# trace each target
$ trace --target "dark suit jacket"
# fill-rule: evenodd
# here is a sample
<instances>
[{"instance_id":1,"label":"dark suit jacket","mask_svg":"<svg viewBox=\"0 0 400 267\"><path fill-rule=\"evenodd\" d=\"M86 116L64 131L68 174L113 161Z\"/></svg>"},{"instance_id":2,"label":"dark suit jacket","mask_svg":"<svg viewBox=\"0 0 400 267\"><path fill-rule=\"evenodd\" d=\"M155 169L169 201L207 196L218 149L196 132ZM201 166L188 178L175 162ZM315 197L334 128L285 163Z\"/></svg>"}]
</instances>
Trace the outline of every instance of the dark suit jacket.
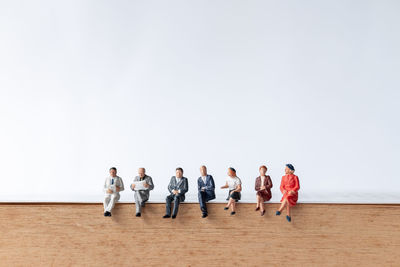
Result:
<instances>
[{"instance_id":1,"label":"dark suit jacket","mask_svg":"<svg viewBox=\"0 0 400 267\"><path fill-rule=\"evenodd\" d=\"M215 184L212 176L211 175L207 175L206 178L206 184L200 176L198 179L198 185L199 197L200 195L200 194L202 187L205 187L206 199L206 201L209 201L216 198L215 193Z\"/></svg>"},{"instance_id":2,"label":"dark suit jacket","mask_svg":"<svg viewBox=\"0 0 400 267\"><path fill-rule=\"evenodd\" d=\"M173 190L180 190L178 196L181 202L185 200L185 194L188 190L188 180L186 177L182 177L179 183L176 182L176 177L174 176L172 176L170 182L168 186L168 189L171 194Z\"/></svg>"}]
</instances>

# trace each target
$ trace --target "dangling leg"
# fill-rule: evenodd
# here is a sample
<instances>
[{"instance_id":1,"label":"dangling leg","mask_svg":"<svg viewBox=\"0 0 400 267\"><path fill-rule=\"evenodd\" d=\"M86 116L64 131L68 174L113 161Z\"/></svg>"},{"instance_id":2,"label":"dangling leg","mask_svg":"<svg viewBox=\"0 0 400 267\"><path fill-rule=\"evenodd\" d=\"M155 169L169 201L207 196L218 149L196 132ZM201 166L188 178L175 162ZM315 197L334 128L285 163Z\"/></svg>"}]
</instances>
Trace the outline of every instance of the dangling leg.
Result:
<instances>
[{"instance_id":1,"label":"dangling leg","mask_svg":"<svg viewBox=\"0 0 400 267\"><path fill-rule=\"evenodd\" d=\"M283 212L282 211L287 204L288 204L287 199L284 199L284 201L282 201L280 208L278 210L279 212Z\"/></svg>"},{"instance_id":2,"label":"dangling leg","mask_svg":"<svg viewBox=\"0 0 400 267\"><path fill-rule=\"evenodd\" d=\"M226 207L223 209L227 210L230 208L228 207L232 207L231 206L234 201L232 198L229 198L229 200Z\"/></svg>"},{"instance_id":3,"label":"dangling leg","mask_svg":"<svg viewBox=\"0 0 400 267\"><path fill-rule=\"evenodd\" d=\"M231 215L233 215L237 212L235 212L236 207L236 203L235 199L231 198L230 200L232 200L231 204L231 208L232 212L231 210Z\"/></svg>"},{"instance_id":4,"label":"dangling leg","mask_svg":"<svg viewBox=\"0 0 400 267\"><path fill-rule=\"evenodd\" d=\"M286 197L282 202L280 208L276 211L276 215L280 215L285 206L288 204L287 201Z\"/></svg>"},{"instance_id":5,"label":"dangling leg","mask_svg":"<svg viewBox=\"0 0 400 267\"><path fill-rule=\"evenodd\" d=\"M173 219L176 218L176 217L178 213L180 203L180 199L176 194L174 197L174 203L172 217Z\"/></svg>"},{"instance_id":6,"label":"dangling leg","mask_svg":"<svg viewBox=\"0 0 400 267\"><path fill-rule=\"evenodd\" d=\"M171 212L171 204L173 200L173 196L172 195L168 195L166 198L166 212L164 216L162 217L165 218L170 218Z\"/></svg>"},{"instance_id":7,"label":"dangling leg","mask_svg":"<svg viewBox=\"0 0 400 267\"><path fill-rule=\"evenodd\" d=\"M264 200L260 195L259 200L260 198L259 202L260 200L259 204L261 213L264 213L265 209L264 208Z\"/></svg>"},{"instance_id":8,"label":"dangling leg","mask_svg":"<svg viewBox=\"0 0 400 267\"><path fill-rule=\"evenodd\" d=\"M260 208L260 197L257 193L256 195L257 203L255 211L258 211Z\"/></svg>"},{"instance_id":9,"label":"dangling leg","mask_svg":"<svg viewBox=\"0 0 400 267\"><path fill-rule=\"evenodd\" d=\"M290 209L290 204L288 201L286 207L287 211L287 215L286 218L288 222L291 222Z\"/></svg>"},{"instance_id":10,"label":"dangling leg","mask_svg":"<svg viewBox=\"0 0 400 267\"><path fill-rule=\"evenodd\" d=\"M141 212L142 202L141 197L138 191L136 191L134 192L135 204L136 212L136 216L139 217L141 216Z\"/></svg>"},{"instance_id":11,"label":"dangling leg","mask_svg":"<svg viewBox=\"0 0 400 267\"><path fill-rule=\"evenodd\" d=\"M107 210L107 208L111 199L111 194L110 196L109 194L105 196L104 199L103 205L104 207L104 212L108 211Z\"/></svg>"}]
</instances>

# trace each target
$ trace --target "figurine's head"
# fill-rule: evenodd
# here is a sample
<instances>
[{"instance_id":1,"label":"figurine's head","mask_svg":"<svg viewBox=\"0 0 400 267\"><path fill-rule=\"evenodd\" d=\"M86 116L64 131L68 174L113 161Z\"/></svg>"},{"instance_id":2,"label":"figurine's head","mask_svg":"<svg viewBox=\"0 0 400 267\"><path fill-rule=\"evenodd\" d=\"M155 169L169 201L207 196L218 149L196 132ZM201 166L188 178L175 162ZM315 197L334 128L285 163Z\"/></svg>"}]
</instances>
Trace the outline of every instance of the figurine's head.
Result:
<instances>
[{"instance_id":1,"label":"figurine's head","mask_svg":"<svg viewBox=\"0 0 400 267\"><path fill-rule=\"evenodd\" d=\"M110 175L113 177L115 177L117 173L117 171L116 167L111 167L109 170Z\"/></svg>"},{"instance_id":2,"label":"figurine's head","mask_svg":"<svg viewBox=\"0 0 400 267\"><path fill-rule=\"evenodd\" d=\"M138 174L140 178L143 178L145 175L145 168L139 168L138 170Z\"/></svg>"},{"instance_id":3,"label":"figurine's head","mask_svg":"<svg viewBox=\"0 0 400 267\"><path fill-rule=\"evenodd\" d=\"M177 168L176 169L176 177L178 178L182 178L183 176L183 169L179 167Z\"/></svg>"},{"instance_id":4,"label":"figurine's head","mask_svg":"<svg viewBox=\"0 0 400 267\"><path fill-rule=\"evenodd\" d=\"M263 165L259 167L259 171L261 176L265 176L265 175L267 171L267 167L264 165Z\"/></svg>"},{"instance_id":5,"label":"figurine's head","mask_svg":"<svg viewBox=\"0 0 400 267\"><path fill-rule=\"evenodd\" d=\"M286 164L285 171L286 174L293 174L295 170L294 166L291 164Z\"/></svg>"},{"instance_id":6,"label":"figurine's head","mask_svg":"<svg viewBox=\"0 0 400 267\"><path fill-rule=\"evenodd\" d=\"M232 177L236 177L236 171L233 167L229 167L228 170L228 176Z\"/></svg>"},{"instance_id":7,"label":"figurine's head","mask_svg":"<svg viewBox=\"0 0 400 267\"><path fill-rule=\"evenodd\" d=\"M200 172L202 176L206 176L207 174L207 170L206 166L202 165L200 168Z\"/></svg>"}]
</instances>

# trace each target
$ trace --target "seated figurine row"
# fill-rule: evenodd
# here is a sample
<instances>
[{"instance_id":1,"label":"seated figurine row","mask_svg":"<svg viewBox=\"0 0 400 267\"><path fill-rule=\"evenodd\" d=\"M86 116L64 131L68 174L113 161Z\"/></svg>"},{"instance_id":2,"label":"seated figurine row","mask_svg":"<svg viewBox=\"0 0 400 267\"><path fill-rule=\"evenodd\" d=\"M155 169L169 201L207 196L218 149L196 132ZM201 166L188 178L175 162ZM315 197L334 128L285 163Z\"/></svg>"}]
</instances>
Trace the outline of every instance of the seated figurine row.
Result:
<instances>
[{"instance_id":1,"label":"seated figurine row","mask_svg":"<svg viewBox=\"0 0 400 267\"><path fill-rule=\"evenodd\" d=\"M189 191L188 179L183 176L183 168L177 167L175 176L172 176L168 186L169 195L166 198L166 211L163 218L176 218L178 213L180 203L185 202L185 194ZM290 223L290 207L296 205L298 198L298 192L300 188L298 177L294 173L295 170L292 164L286 164L285 169L285 174L282 178L280 188L283 195L279 209L276 211L276 215L280 215L285 206L287 210L286 218ZM139 168L138 175L134 179L130 187L134 191L134 195L137 217L141 217L142 208L148 200L150 195L150 191L154 189L153 179L146 174L145 168ZM121 177L117 176L117 169L113 167L109 170L110 176L106 178L104 185L105 198L104 199L104 216L110 217L112 209L120 197L119 192L124 191L124 185ZM208 217L207 202L215 199L215 183L212 175L208 174L206 166L200 166L200 176L197 181L198 187L198 198L203 219ZM260 175L255 180L255 187L257 202L256 211L260 211L261 216L265 215L264 203L272 198L271 189L273 185L270 176L266 174L268 168L264 165L259 168ZM224 210L231 210L231 215L236 215L236 204L241 198L242 184L241 180L236 174L236 170L231 167L228 170L228 175L225 185L221 186L221 189L229 188L227 200L228 202Z\"/></svg>"}]
</instances>

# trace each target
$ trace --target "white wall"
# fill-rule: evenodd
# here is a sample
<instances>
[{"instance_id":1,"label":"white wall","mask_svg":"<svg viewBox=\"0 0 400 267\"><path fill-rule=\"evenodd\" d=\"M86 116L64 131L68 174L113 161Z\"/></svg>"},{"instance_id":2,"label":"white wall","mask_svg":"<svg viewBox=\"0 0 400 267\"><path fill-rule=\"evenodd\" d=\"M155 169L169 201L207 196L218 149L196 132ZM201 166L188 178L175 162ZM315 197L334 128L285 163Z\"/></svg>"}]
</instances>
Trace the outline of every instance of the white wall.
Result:
<instances>
[{"instance_id":1,"label":"white wall","mask_svg":"<svg viewBox=\"0 0 400 267\"><path fill-rule=\"evenodd\" d=\"M127 185L139 167L145 166L155 182L155 189L150 200L162 202L167 192L166 186L176 167L181 165L190 181L189 201L196 200L196 181L200 164L206 164L219 186L223 184L228 166L234 166L243 182L243 201L254 201L254 180L261 164L267 165L274 184L272 201L280 201L279 185L285 162L294 164L301 183L300 202L400 202L399 143L400 3L395 1L81 1L0 1L0 158L1 174L0 201L102 201L102 183L112 165L116 167ZM122 195L122 201L133 201L133 194L127 190ZM227 191L217 189L218 202L224 200Z\"/></svg>"}]
</instances>

